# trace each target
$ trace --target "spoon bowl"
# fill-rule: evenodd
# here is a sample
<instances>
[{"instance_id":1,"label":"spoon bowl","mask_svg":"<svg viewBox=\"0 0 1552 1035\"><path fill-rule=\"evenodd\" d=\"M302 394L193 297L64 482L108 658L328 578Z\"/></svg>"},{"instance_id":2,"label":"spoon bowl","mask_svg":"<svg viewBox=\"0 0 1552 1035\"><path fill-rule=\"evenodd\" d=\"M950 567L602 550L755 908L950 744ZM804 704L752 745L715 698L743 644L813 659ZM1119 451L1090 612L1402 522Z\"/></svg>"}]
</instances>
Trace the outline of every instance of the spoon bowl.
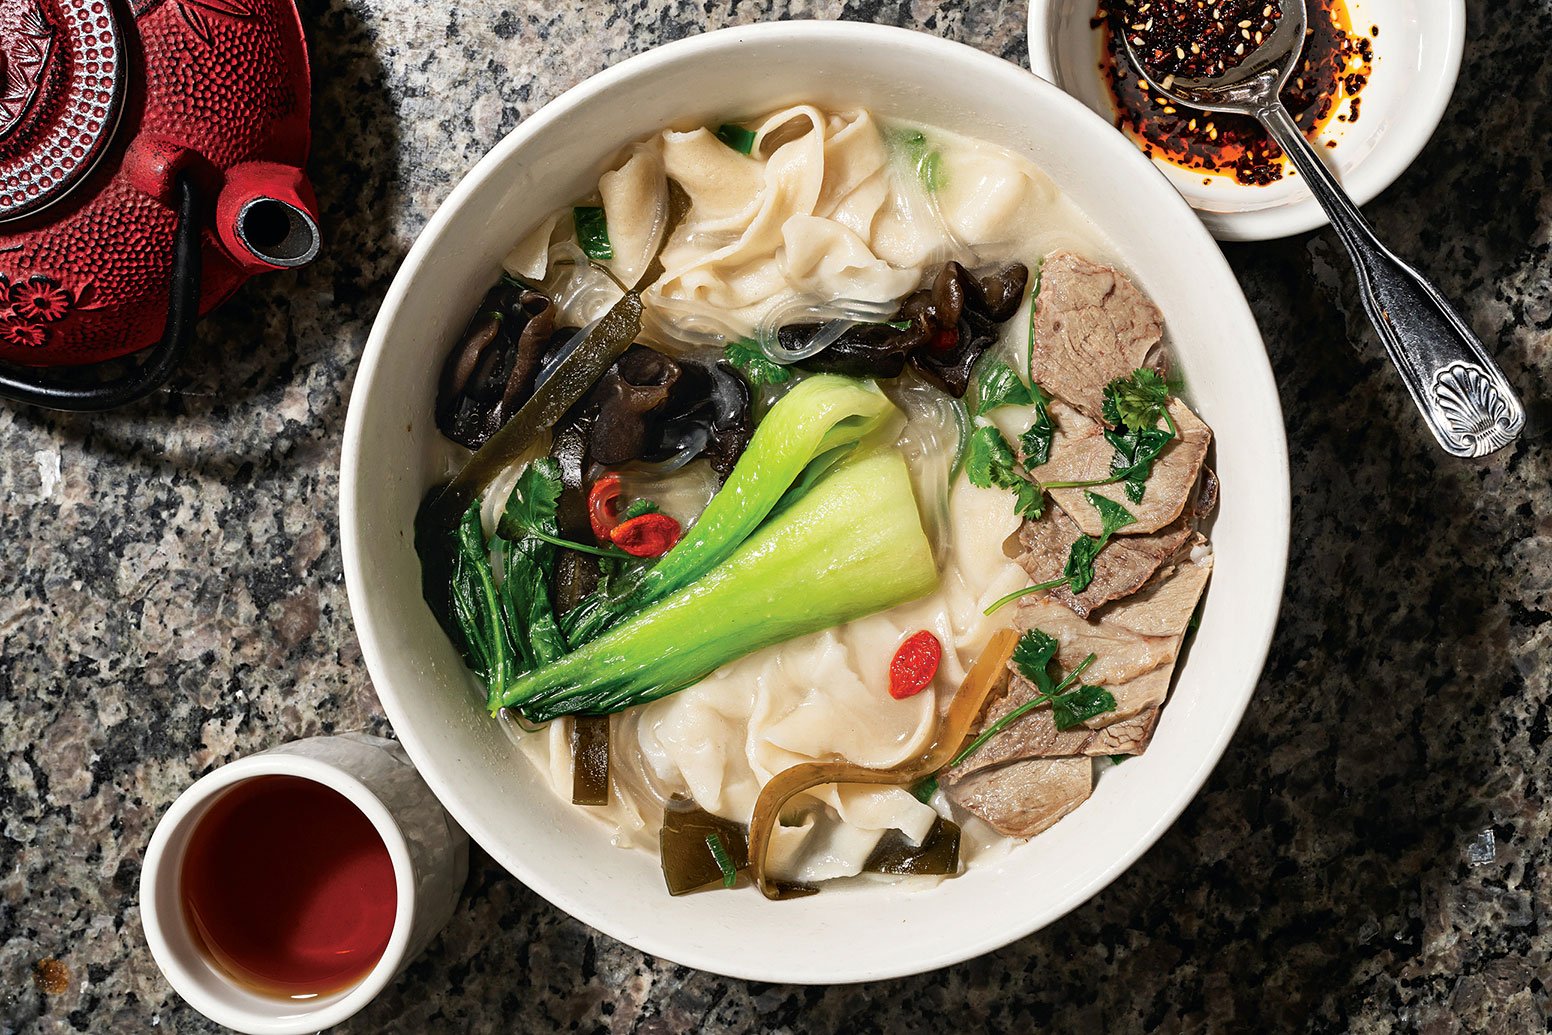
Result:
<instances>
[{"instance_id":1,"label":"spoon bowl","mask_svg":"<svg viewBox=\"0 0 1552 1035\"><path fill-rule=\"evenodd\" d=\"M1131 31L1121 34L1131 64L1153 89L1179 103L1207 110L1254 115L1269 104L1280 105L1280 93L1291 77L1302 54L1308 23L1304 0L1294 0L1278 21L1274 31L1241 62L1221 75L1213 77L1185 77L1170 75L1155 79L1145 60L1138 52Z\"/></svg>"}]
</instances>

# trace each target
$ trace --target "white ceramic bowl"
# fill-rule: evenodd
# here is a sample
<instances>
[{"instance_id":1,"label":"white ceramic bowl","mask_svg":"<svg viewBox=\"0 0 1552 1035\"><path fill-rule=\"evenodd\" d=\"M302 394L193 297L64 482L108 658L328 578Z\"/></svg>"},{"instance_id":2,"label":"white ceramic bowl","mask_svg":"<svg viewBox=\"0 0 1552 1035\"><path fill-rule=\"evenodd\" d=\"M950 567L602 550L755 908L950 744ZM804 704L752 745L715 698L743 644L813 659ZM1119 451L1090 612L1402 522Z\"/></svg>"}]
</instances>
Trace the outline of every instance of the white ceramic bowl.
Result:
<instances>
[{"instance_id":1,"label":"white ceramic bowl","mask_svg":"<svg viewBox=\"0 0 1552 1035\"><path fill-rule=\"evenodd\" d=\"M1461 63L1465 23L1464 0L1346 0L1355 32L1379 26L1372 78L1360 94L1360 117L1354 122L1329 121L1319 141L1335 140L1336 148L1319 147L1350 194L1360 206L1374 199L1403 173L1431 138L1451 97ZM1205 175L1161 160L1156 162L1219 240L1264 240L1304 232L1328 223L1324 212L1296 175L1262 187L1243 185L1226 176ZM1090 27L1098 0L1030 0L1028 33L1030 65L1036 74L1054 82L1113 124L1115 109L1099 69L1101 32Z\"/></svg>"},{"instance_id":2,"label":"white ceramic bowl","mask_svg":"<svg viewBox=\"0 0 1552 1035\"><path fill-rule=\"evenodd\" d=\"M1097 892L1147 849L1191 800L1225 747L1253 693L1277 616L1288 545L1289 499L1286 447L1277 394L1254 320L1218 248L1186 205L1136 149L1078 102L1012 64L970 48L904 30L848 23L788 22L723 30L658 48L593 77L541 110L495 147L454 190L411 250L383 305L354 385L342 461L341 523L348 592L364 655L384 708L425 779L474 839L523 882L578 919L643 951L704 970L769 982L838 983L923 972L995 949L1053 921ZM752 889L669 898L653 855L611 847L606 828L551 792L476 701L458 656L421 600L411 524L418 503L436 475L432 408L439 365L515 240L545 214L572 201L621 147L670 123L714 123L729 114L770 109L803 98L838 106L863 106L991 139L1030 156L1084 209L1164 313L1176 355L1203 415L1218 432L1217 467L1225 490L1213 533L1218 559L1199 634L1148 754L1103 775L1093 799L1044 835L929 891L835 890L792 902L770 903Z\"/></svg>"}]
</instances>

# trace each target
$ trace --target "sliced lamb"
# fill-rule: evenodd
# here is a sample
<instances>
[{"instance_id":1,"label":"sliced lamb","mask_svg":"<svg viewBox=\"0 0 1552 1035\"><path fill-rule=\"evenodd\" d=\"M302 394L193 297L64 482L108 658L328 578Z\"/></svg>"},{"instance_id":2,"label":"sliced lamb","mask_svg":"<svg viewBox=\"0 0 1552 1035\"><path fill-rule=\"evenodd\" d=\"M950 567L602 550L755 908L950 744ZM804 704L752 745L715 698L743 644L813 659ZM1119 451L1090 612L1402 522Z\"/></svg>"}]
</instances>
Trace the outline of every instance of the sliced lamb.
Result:
<instances>
[{"instance_id":1,"label":"sliced lamb","mask_svg":"<svg viewBox=\"0 0 1552 1035\"><path fill-rule=\"evenodd\" d=\"M1158 705L1143 709L1131 717L1097 729L1091 729L1086 726L1063 731L1057 730L1050 709L1037 709L1014 723L947 774L946 780L958 780L980 770L1007 762L1025 759L1086 756L1091 757L1142 753L1157 723L1160 710ZM988 714L988 722L996 721Z\"/></svg>"},{"instance_id":2,"label":"sliced lamb","mask_svg":"<svg viewBox=\"0 0 1552 1035\"><path fill-rule=\"evenodd\" d=\"M950 800L983 819L1005 836L1027 838L1044 831L1084 802L1092 792L1093 764L1089 757L1027 759L993 769L983 769L947 786L946 791Z\"/></svg>"},{"instance_id":3,"label":"sliced lamb","mask_svg":"<svg viewBox=\"0 0 1552 1035\"><path fill-rule=\"evenodd\" d=\"M1116 536L1094 560L1094 580L1081 594L1074 594L1064 585L1049 590L1049 597L1071 608L1080 617L1090 617L1093 611L1108 602L1128 596L1143 586L1191 537L1194 529L1216 506L1218 490L1215 473L1205 466L1193 500L1175 521L1157 532L1142 535ZM1013 557L1025 569L1033 583L1049 582L1061 577L1073 543L1083 534L1077 524L1060 508L1051 508L1039 520L1025 521L1016 536L1023 549Z\"/></svg>"},{"instance_id":4,"label":"sliced lamb","mask_svg":"<svg viewBox=\"0 0 1552 1035\"><path fill-rule=\"evenodd\" d=\"M1136 535L1156 532L1178 519L1196 487L1211 440L1211 430L1179 399L1170 399L1168 410L1181 435L1166 445L1153 465L1141 504L1127 498L1124 484L1114 483L1088 489L1076 488L1052 489L1050 495L1087 535L1099 535L1102 529L1100 515L1084 496L1088 490L1115 500L1136 517L1137 522L1120 530L1119 535ZM1104 426L1057 402L1050 408L1056 430L1048 463L1033 469L1034 477L1043 482L1088 481L1110 477L1115 448L1104 438Z\"/></svg>"},{"instance_id":5,"label":"sliced lamb","mask_svg":"<svg viewBox=\"0 0 1552 1035\"><path fill-rule=\"evenodd\" d=\"M1074 594L1064 585L1051 589L1048 595L1085 619L1102 604L1130 595L1142 587L1153 575L1192 535L1194 515L1184 514L1156 533L1131 536L1116 536L1094 559L1094 580L1082 593ZM1019 534L1026 551L1016 559L1036 584L1061 578L1073 543L1084 534L1077 524L1060 509L1051 508L1041 519L1025 522Z\"/></svg>"},{"instance_id":6,"label":"sliced lamb","mask_svg":"<svg viewBox=\"0 0 1552 1035\"><path fill-rule=\"evenodd\" d=\"M1094 419L1101 419L1103 388L1117 378L1129 376L1139 367L1161 364L1162 323L1160 313L1147 297L1114 268L1094 263L1066 250L1046 255L1040 276L1040 287L1034 316L1032 369L1038 384Z\"/></svg>"},{"instance_id":7,"label":"sliced lamb","mask_svg":"<svg viewBox=\"0 0 1552 1035\"><path fill-rule=\"evenodd\" d=\"M1076 729L1057 731L1051 710L1039 707L1013 723L946 775L949 780L963 780L973 773L1011 761L1040 757L1140 753L1146 746L1172 682L1174 667L1191 617L1211 571L1212 559L1204 538L1197 534L1138 594L1105 608L1097 619L1083 620L1063 605L1042 597L1020 608L1018 628L1039 629L1058 640L1057 665L1069 673L1091 653L1097 657L1081 676L1084 683L1105 687L1116 700L1116 707ZM995 723L1039 695L1034 685L1016 673L1002 692L988 702L979 729Z\"/></svg>"}]
</instances>

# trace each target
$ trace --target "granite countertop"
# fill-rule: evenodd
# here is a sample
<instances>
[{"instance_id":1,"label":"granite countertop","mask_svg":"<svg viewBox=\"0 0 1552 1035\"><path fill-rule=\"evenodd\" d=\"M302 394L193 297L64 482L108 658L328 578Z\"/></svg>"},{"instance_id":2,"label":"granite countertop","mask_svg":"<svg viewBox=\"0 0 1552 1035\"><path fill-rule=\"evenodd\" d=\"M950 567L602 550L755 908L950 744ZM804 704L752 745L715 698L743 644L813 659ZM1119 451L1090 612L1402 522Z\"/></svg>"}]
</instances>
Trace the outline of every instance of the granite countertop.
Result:
<instances>
[{"instance_id":1,"label":"granite countertop","mask_svg":"<svg viewBox=\"0 0 1552 1035\"><path fill-rule=\"evenodd\" d=\"M1552 2L1471 0L1464 70L1441 130L1415 166L1367 211L1383 235L1457 299L1528 403L1531 421L1517 446L1482 462L1447 459L1421 428L1362 315L1352 274L1331 231L1226 249L1260 320L1281 389L1292 451L1293 543L1282 621L1254 706L1202 794L1150 853L1097 898L1046 930L1000 951L932 975L859 989L764 986L714 977L646 957L562 915L476 852L465 898L443 938L345 1031L684 1031L1193 1030L1532 1031L1552 1015L1552 763L1552 402L1552 194L1545 148L1552 137ZM304 0L317 78L315 178L329 247L309 269L252 283L202 326L194 360L166 394L109 416L71 416L0 406L0 1032L215 1030L168 989L145 948L136 899L141 857L157 817L187 783L225 761L296 737L361 728L387 731L350 625L335 521L336 467L351 380L376 308L404 251L457 178L502 135L567 87L624 57L707 27L786 16L848 17L910 25L1026 63L1022 3L579 2Z\"/></svg>"}]
</instances>

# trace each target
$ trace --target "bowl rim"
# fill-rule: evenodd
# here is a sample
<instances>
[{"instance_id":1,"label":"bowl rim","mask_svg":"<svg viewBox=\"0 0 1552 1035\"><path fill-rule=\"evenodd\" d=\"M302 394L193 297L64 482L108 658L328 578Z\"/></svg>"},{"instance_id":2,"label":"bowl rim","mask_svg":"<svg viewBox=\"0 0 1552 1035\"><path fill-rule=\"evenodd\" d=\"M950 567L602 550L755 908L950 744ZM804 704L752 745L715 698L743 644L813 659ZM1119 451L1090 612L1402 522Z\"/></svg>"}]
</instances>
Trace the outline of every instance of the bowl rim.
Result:
<instances>
[{"instance_id":1,"label":"bowl rim","mask_svg":"<svg viewBox=\"0 0 1552 1035\"><path fill-rule=\"evenodd\" d=\"M718 47L736 47L751 39L795 45L816 37L864 46L883 44L973 67L977 75L1046 94L1051 106L1068 106L1076 120L1092 120L1100 146L1114 152L1106 160L1155 196L1161 209L1174 209L1183 234L1201 236L1194 243L1213 273L1235 288L1222 302L1245 332L1244 347L1258 350L1262 362L1251 364L1256 389L1270 401L1265 416L1277 429L1275 455L1266 459L1276 526L1268 531L1266 548L1275 574L1267 588L1271 606L1263 627L1240 636L1251 659L1247 690L1233 707L1222 709L1219 731L1204 744L1177 797L1140 827L1131 847L1110 860L1056 907L1039 907L986 935L924 952L906 964L858 965L844 972L801 960L759 967L741 958L723 958L681 943L655 929L624 926L605 911L561 888L518 855L489 852L497 863L555 907L608 936L655 957L736 979L793 984L847 984L920 974L975 958L1032 934L1082 905L1124 872L1150 848L1192 802L1225 751L1253 697L1277 626L1290 539L1291 492L1287 446L1280 401L1256 322L1224 256L1189 207L1145 156L1079 101L1012 62L970 46L909 29L859 22L795 20L723 28L663 44L616 64L571 87L524 120L499 142L458 182L421 231L390 286L367 341L352 388L341 459L339 491L342 556L353 621L373 687L403 746L445 808L480 846L499 842L494 819L477 814L441 779L440 765L399 705L393 676L380 660L387 635L365 591L368 577L358 535L357 492L366 421L364 402L385 355L389 329L421 266L426 263L455 214L532 137L585 102L625 82Z\"/></svg>"},{"instance_id":2,"label":"bowl rim","mask_svg":"<svg viewBox=\"0 0 1552 1035\"><path fill-rule=\"evenodd\" d=\"M1427 30L1442 34L1445 60L1424 73L1427 89L1407 95L1407 108L1416 114L1401 133L1392 132L1385 146L1370 151L1342 176L1343 187L1359 207L1376 199L1406 172L1434 136L1453 95L1463 58L1466 21L1465 0L1437 0L1445 9L1446 18L1427 20ZM1329 225L1329 218L1307 188L1301 188L1301 197L1276 207L1240 212L1193 210L1219 241L1261 241L1293 236ZM1027 42L1030 67L1035 74L1066 92L1058 73L1052 29L1054 6L1062 0L1030 0L1027 24Z\"/></svg>"}]
</instances>

